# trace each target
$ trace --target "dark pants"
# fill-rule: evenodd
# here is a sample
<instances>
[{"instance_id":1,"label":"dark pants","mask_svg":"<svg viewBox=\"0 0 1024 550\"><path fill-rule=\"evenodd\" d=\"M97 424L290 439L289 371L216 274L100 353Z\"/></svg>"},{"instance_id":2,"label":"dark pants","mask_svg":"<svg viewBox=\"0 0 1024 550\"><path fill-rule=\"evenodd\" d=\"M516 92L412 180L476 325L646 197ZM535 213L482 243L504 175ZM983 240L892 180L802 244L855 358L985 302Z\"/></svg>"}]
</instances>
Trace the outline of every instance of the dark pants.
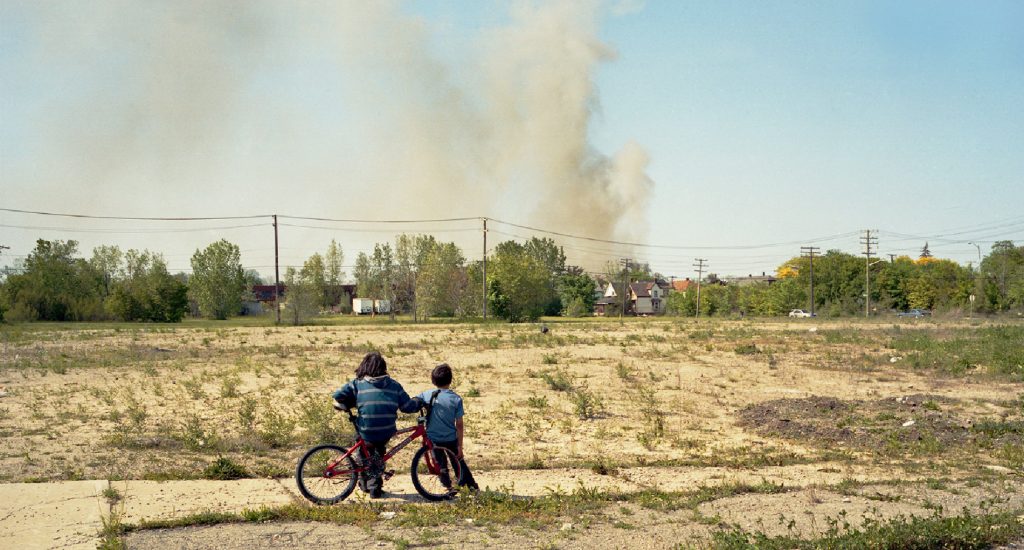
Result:
<instances>
[{"instance_id":1,"label":"dark pants","mask_svg":"<svg viewBox=\"0 0 1024 550\"><path fill-rule=\"evenodd\" d=\"M375 442L365 441L367 450L370 455L371 467L375 469L375 475L370 475L362 474L360 477L360 488L371 495L380 495L383 490L383 479L381 475L383 473L384 465L383 458L386 451L386 445L389 440L385 440Z\"/></svg>"},{"instance_id":2,"label":"dark pants","mask_svg":"<svg viewBox=\"0 0 1024 550\"><path fill-rule=\"evenodd\" d=\"M473 490L478 490L478 486L464 458L459 460L459 465L463 473L463 479L459 486L466 486ZM434 452L434 457L443 471L439 477L443 485L447 487L451 487L451 481L447 473L447 453ZM457 456L458 452L458 445L457 441L445 442L435 442L432 443L436 447L441 447L450 450Z\"/></svg>"}]
</instances>

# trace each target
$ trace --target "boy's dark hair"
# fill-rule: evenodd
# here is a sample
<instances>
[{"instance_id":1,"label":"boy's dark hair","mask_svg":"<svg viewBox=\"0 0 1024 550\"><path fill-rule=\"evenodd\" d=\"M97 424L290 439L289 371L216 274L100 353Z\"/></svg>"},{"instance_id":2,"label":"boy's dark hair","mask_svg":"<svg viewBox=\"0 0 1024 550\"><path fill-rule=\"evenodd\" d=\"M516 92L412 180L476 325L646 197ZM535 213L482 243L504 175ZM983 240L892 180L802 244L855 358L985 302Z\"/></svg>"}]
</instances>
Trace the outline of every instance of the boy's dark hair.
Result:
<instances>
[{"instance_id":1,"label":"boy's dark hair","mask_svg":"<svg viewBox=\"0 0 1024 550\"><path fill-rule=\"evenodd\" d=\"M453 377L452 374L452 370L447 363L441 363L434 368L431 374L431 379L433 384L438 387L441 387L450 385Z\"/></svg>"},{"instance_id":2,"label":"boy's dark hair","mask_svg":"<svg viewBox=\"0 0 1024 550\"><path fill-rule=\"evenodd\" d=\"M361 378L365 376L372 377L377 377L387 375L387 366L386 362L379 352L374 351L367 354L363 359L355 372L356 378Z\"/></svg>"}]
</instances>

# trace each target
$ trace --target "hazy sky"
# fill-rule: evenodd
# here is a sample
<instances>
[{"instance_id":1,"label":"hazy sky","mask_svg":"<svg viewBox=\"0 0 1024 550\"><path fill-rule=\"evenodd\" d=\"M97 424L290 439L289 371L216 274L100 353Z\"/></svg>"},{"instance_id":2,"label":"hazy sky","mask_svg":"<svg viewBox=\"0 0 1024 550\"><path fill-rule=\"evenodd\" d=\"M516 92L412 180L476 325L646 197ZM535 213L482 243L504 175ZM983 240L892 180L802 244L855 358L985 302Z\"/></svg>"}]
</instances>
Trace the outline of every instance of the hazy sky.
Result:
<instances>
[{"instance_id":1,"label":"hazy sky","mask_svg":"<svg viewBox=\"0 0 1024 550\"><path fill-rule=\"evenodd\" d=\"M927 240L934 255L968 263L995 240L1024 241L1024 4L1017 2L500 2L21 2L1 0L0 22L0 207L113 216L235 216L271 213L349 219L488 217L572 234L686 248L642 248L556 238L574 260L595 271L604 259L634 256L667 275L692 276L693 257L707 258L712 273L739 275L771 271L806 244L858 253L858 230L879 229L879 252L916 255ZM244 264L272 276L273 242L268 219L169 223L39 217L0 211L1 266L28 254L36 238L80 240L83 255L101 243L163 251L172 271L187 270L191 252L222 236L242 246ZM348 258L399 231L429 231L460 244L471 261L480 257L479 221L394 225L282 220L282 264L294 266L336 237ZM493 223L488 243L537 233Z\"/></svg>"}]
</instances>

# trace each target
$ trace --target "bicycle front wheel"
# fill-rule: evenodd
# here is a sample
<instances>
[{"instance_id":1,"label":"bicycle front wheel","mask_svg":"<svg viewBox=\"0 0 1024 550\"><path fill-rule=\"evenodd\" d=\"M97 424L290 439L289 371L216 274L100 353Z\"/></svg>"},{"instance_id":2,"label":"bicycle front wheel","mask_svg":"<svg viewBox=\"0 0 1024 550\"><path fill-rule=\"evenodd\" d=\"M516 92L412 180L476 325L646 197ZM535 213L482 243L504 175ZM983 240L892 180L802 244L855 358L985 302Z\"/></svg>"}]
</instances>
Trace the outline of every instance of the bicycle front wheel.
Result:
<instances>
[{"instance_id":1,"label":"bicycle front wheel","mask_svg":"<svg viewBox=\"0 0 1024 550\"><path fill-rule=\"evenodd\" d=\"M351 455L347 456L348 449L334 445L320 445L309 450L299 461L296 470L296 480L300 493L315 504L326 505L334 504L348 497L354 489L358 476L358 469Z\"/></svg>"},{"instance_id":2,"label":"bicycle front wheel","mask_svg":"<svg viewBox=\"0 0 1024 550\"><path fill-rule=\"evenodd\" d=\"M428 448L424 446L419 449L413 458L411 469L411 475L413 484L418 493L426 499L432 501L438 501L448 499L456 492L463 479L464 472L455 452L442 447Z\"/></svg>"}]
</instances>

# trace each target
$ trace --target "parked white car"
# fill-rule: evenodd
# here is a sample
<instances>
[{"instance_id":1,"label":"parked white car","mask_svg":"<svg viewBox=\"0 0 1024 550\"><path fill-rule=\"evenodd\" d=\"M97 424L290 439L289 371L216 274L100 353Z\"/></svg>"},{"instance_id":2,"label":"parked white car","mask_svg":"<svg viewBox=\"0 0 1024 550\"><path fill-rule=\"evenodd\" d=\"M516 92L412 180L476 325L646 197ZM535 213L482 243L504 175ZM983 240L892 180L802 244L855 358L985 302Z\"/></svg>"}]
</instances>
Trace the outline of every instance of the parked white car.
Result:
<instances>
[{"instance_id":1,"label":"parked white car","mask_svg":"<svg viewBox=\"0 0 1024 550\"><path fill-rule=\"evenodd\" d=\"M808 318L812 317L812 314L804 310L800 309L794 309L789 312L788 316L792 318Z\"/></svg>"}]
</instances>

